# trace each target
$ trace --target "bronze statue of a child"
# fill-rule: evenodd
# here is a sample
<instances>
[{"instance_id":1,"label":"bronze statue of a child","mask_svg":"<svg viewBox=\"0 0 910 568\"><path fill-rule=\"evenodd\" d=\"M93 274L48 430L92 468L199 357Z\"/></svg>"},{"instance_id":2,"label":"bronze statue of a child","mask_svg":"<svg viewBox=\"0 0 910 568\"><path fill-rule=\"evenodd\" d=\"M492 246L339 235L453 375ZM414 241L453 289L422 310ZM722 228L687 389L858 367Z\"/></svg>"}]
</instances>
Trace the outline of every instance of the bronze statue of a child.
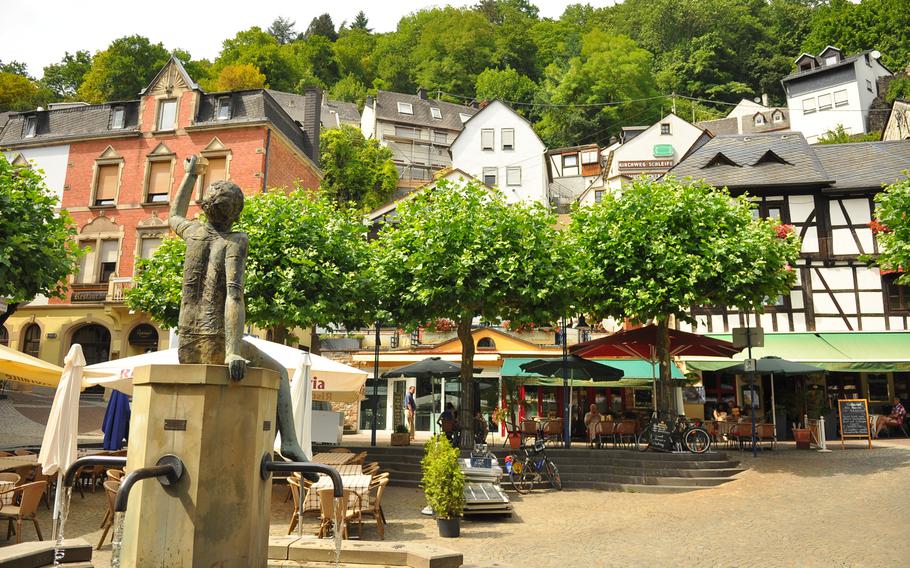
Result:
<instances>
[{"instance_id":1,"label":"bronze statue of a child","mask_svg":"<svg viewBox=\"0 0 910 568\"><path fill-rule=\"evenodd\" d=\"M216 181L207 189L201 206L206 216L205 222L185 218L197 178L205 171L196 156L189 156L184 164L185 175L170 209L169 226L187 243L178 331L178 356L180 363L227 365L232 379L238 381L243 378L247 364L276 371L280 376L277 416L277 429L281 436L281 454L292 461L307 461L299 445L294 427L287 370L281 364L252 345L242 340L245 321L244 276L248 247L247 233L231 231L232 225L239 217L244 205L244 196L238 185L226 180Z\"/></svg>"}]
</instances>

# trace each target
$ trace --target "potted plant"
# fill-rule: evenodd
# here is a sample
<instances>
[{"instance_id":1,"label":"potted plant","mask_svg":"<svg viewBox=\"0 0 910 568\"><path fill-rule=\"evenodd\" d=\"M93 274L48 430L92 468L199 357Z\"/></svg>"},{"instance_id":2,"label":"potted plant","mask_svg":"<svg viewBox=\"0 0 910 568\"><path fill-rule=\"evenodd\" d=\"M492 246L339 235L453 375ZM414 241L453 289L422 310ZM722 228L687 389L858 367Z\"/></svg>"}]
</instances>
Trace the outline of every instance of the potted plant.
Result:
<instances>
[{"instance_id":1,"label":"potted plant","mask_svg":"<svg viewBox=\"0 0 910 568\"><path fill-rule=\"evenodd\" d=\"M410 442L410 434L407 426L403 424L400 424L395 427L395 431L391 435L391 446L408 446Z\"/></svg>"},{"instance_id":2,"label":"potted plant","mask_svg":"<svg viewBox=\"0 0 910 568\"><path fill-rule=\"evenodd\" d=\"M440 536L446 538L458 537L460 533L460 519L464 506L464 493L465 479L458 462L460 454L458 448L453 448L444 435L437 435L430 439L425 446L425 454L421 462L423 475L421 484L428 506L434 511Z\"/></svg>"}]
</instances>

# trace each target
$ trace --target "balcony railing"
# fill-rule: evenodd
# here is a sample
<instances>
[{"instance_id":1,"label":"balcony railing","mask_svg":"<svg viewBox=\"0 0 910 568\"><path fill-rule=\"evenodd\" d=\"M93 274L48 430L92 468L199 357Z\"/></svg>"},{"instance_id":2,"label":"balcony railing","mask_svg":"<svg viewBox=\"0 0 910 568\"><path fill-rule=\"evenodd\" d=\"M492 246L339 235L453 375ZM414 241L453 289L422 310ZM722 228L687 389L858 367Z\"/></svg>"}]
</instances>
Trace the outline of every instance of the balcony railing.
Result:
<instances>
[{"instance_id":1,"label":"balcony railing","mask_svg":"<svg viewBox=\"0 0 910 568\"><path fill-rule=\"evenodd\" d=\"M132 277L112 277L108 284L108 290L106 300L107 302L122 303L124 302L124 291L132 287Z\"/></svg>"}]
</instances>

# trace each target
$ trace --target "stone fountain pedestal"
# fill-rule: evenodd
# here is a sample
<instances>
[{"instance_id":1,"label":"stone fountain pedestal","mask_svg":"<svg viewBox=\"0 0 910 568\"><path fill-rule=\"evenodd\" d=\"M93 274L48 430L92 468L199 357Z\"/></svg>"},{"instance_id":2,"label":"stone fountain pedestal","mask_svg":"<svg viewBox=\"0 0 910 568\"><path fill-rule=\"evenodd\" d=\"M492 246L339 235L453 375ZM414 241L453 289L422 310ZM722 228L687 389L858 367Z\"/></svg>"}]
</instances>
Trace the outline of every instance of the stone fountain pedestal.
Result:
<instances>
[{"instance_id":1,"label":"stone fountain pedestal","mask_svg":"<svg viewBox=\"0 0 910 568\"><path fill-rule=\"evenodd\" d=\"M124 527L121 566L137 568L156 567L265 567L268 557L271 481L260 479L260 464L263 454L272 451L275 434L278 375L266 369L248 368L242 382L231 382L226 366L185 364L146 366L135 369L127 471L154 465L163 454L176 454L185 464L185 475L176 485L166 488L155 480L143 480L134 487L129 499Z\"/></svg>"}]
</instances>

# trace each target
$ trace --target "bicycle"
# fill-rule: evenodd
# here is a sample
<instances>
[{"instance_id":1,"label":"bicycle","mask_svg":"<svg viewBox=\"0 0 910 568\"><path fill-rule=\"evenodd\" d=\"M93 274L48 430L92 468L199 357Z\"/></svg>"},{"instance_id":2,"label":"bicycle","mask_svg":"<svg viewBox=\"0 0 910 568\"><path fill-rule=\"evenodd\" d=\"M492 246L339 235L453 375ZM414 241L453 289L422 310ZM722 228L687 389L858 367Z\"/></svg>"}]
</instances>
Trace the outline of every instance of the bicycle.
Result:
<instances>
[{"instance_id":1,"label":"bicycle","mask_svg":"<svg viewBox=\"0 0 910 568\"><path fill-rule=\"evenodd\" d=\"M698 423L689 423L684 415L680 415L672 424L669 419L653 418L636 438L636 446L639 451L645 451L649 449L660 451L688 451L699 455L706 452L711 448L711 438L707 430Z\"/></svg>"},{"instance_id":2,"label":"bicycle","mask_svg":"<svg viewBox=\"0 0 910 568\"><path fill-rule=\"evenodd\" d=\"M531 446L522 446L524 457L513 453L506 457L505 464L509 479L516 492L520 494L529 493L534 487L534 483L541 483L545 477L552 487L558 490L562 490L561 476L556 465L545 453L545 445L543 441L537 441Z\"/></svg>"}]
</instances>

